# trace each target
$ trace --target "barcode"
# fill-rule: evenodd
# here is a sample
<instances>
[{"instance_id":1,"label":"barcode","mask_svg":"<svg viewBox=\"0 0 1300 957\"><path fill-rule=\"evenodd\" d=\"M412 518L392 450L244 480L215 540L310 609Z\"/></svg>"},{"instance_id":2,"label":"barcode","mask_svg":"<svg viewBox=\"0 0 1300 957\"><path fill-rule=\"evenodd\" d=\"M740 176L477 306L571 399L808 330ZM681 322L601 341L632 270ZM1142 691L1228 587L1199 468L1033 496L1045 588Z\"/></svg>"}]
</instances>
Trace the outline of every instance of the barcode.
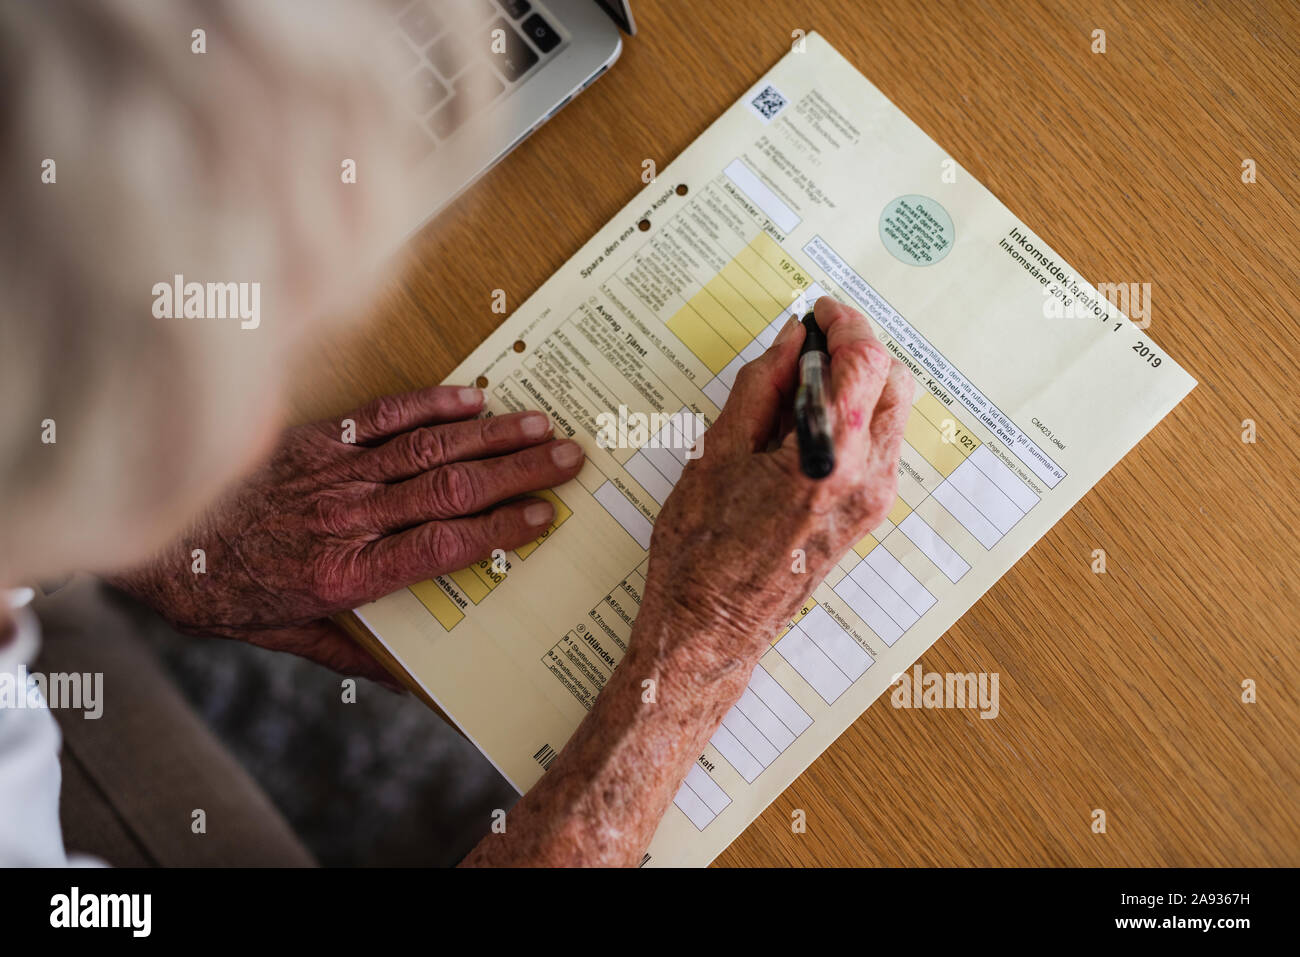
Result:
<instances>
[{"instance_id":1,"label":"barcode","mask_svg":"<svg viewBox=\"0 0 1300 957\"><path fill-rule=\"evenodd\" d=\"M787 103L786 98L772 86L768 85L750 102L754 109L766 120L772 119Z\"/></svg>"},{"instance_id":2,"label":"barcode","mask_svg":"<svg viewBox=\"0 0 1300 957\"><path fill-rule=\"evenodd\" d=\"M544 769L548 769L558 753L548 744L544 744L533 756L534 760L538 762Z\"/></svg>"}]
</instances>

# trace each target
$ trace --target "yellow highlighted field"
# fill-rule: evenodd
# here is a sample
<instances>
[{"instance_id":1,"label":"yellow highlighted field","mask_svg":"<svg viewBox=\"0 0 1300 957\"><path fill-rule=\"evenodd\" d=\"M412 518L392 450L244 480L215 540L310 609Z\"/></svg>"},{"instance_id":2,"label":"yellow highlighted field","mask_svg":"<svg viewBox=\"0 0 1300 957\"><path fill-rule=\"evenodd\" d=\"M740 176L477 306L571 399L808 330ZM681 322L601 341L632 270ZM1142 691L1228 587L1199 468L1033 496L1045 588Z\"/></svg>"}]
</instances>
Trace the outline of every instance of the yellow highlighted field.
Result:
<instances>
[{"instance_id":1,"label":"yellow highlighted field","mask_svg":"<svg viewBox=\"0 0 1300 957\"><path fill-rule=\"evenodd\" d=\"M982 444L979 439L964 427L956 415L932 394L925 392L916 401L913 406L913 419L920 418L939 433L940 440L947 448L957 451L956 465ZM951 468L944 469L938 459L929 459L945 476L950 473ZM925 454L925 450L914 444L915 448ZM944 462L952 462L951 457L947 457Z\"/></svg>"},{"instance_id":2,"label":"yellow highlighted field","mask_svg":"<svg viewBox=\"0 0 1300 957\"><path fill-rule=\"evenodd\" d=\"M927 391L922 393L914 403L913 409L924 417L937 428L942 429L945 420L950 419L956 421L955 417L934 395Z\"/></svg>"},{"instance_id":3,"label":"yellow highlighted field","mask_svg":"<svg viewBox=\"0 0 1300 957\"><path fill-rule=\"evenodd\" d=\"M698 294L668 320L667 326L687 347L698 358L716 375L738 354L705 320L693 304L702 294Z\"/></svg>"},{"instance_id":4,"label":"yellow highlighted field","mask_svg":"<svg viewBox=\"0 0 1300 957\"><path fill-rule=\"evenodd\" d=\"M434 581L425 581L410 585L409 589L444 628L449 630L464 618L464 614L454 601Z\"/></svg>"},{"instance_id":5,"label":"yellow highlighted field","mask_svg":"<svg viewBox=\"0 0 1300 957\"><path fill-rule=\"evenodd\" d=\"M539 538L516 549L516 553L521 560L526 558L549 536L572 515L571 511L555 493L549 490L543 490L528 494L549 500L555 506L555 514L552 522Z\"/></svg>"},{"instance_id":6,"label":"yellow highlighted field","mask_svg":"<svg viewBox=\"0 0 1300 957\"><path fill-rule=\"evenodd\" d=\"M506 578L505 573L495 571L493 567L494 563L492 559L482 559L470 569L479 580L490 589L494 588Z\"/></svg>"},{"instance_id":7,"label":"yellow highlighted field","mask_svg":"<svg viewBox=\"0 0 1300 957\"><path fill-rule=\"evenodd\" d=\"M787 634L793 625L804 617L816 606L816 602L804 603L804 605L794 619L792 620L776 634L770 642L770 646L774 646L778 641Z\"/></svg>"},{"instance_id":8,"label":"yellow highlighted field","mask_svg":"<svg viewBox=\"0 0 1300 957\"><path fill-rule=\"evenodd\" d=\"M665 325L716 375L763 330L775 315L790 305L794 289L807 286L807 279L797 285L795 277L784 275L780 263L785 254L778 243L765 233L760 233L671 317Z\"/></svg>"},{"instance_id":9,"label":"yellow highlighted field","mask_svg":"<svg viewBox=\"0 0 1300 957\"><path fill-rule=\"evenodd\" d=\"M905 439L909 445L919 453L938 471L946 477L964 461L967 453L959 443L945 441L939 427L932 423L923 415L913 415L909 417L905 431Z\"/></svg>"},{"instance_id":10,"label":"yellow highlighted field","mask_svg":"<svg viewBox=\"0 0 1300 957\"><path fill-rule=\"evenodd\" d=\"M900 524L914 509L899 495L895 501L887 517L887 521L893 526ZM854 553L865 559L871 550L879 544L879 540L875 534L868 534L853 546ZM886 534L893 529L887 529ZM879 526L875 531L880 532Z\"/></svg>"},{"instance_id":11,"label":"yellow highlighted field","mask_svg":"<svg viewBox=\"0 0 1300 957\"><path fill-rule=\"evenodd\" d=\"M494 586L483 581L475 572L475 568L471 567L452 572L449 577L471 601L477 604L488 595Z\"/></svg>"},{"instance_id":12,"label":"yellow highlighted field","mask_svg":"<svg viewBox=\"0 0 1300 957\"><path fill-rule=\"evenodd\" d=\"M780 262L786 255L777 242L765 233L760 233L748 246L737 255L735 261L760 284L781 310L790 304L794 287L793 281L782 273ZM807 283L806 278L799 286L806 289Z\"/></svg>"},{"instance_id":13,"label":"yellow highlighted field","mask_svg":"<svg viewBox=\"0 0 1300 957\"><path fill-rule=\"evenodd\" d=\"M862 558L866 558L868 554L878 543L877 539L873 535L869 534L854 546L854 551Z\"/></svg>"},{"instance_id":14,"label":"yellow highlighted field","mask_svg":"<svg viewBox=\"0 0 1300 957\"><path fill-rule=\"evenodd\" d=\"M737 354L748 345L756 334L740 321L740 317L747 314L757 315L746 299L738 292L720 274L704 286L689 302ZM758 325L760 332L763 326Z\"/></svg>"},{"instance_id":15,"label":"yellow highlighted field","mask_svg":"<svg viewBox=\"0 0 1300 957\"><path fill-rule=\"evenodd\" d=\"M736 318L752 336L758 335L768 325L771 315L785 307L770 296L734 259L719 274L709 286L724 282L731 293L724 300Z\"/></svg>"},{"instance_id":16,"label":"yellow highlighted field","mask_svg":"<svg viewBox=\"0 0 1300 957\"><path fill-rule=\"evenodd\" d=\"M483 559L472 565L449 574L446 579L470 601L477 605L507 576L494 570L492 559ZM453 598L435 581L425 581L409 586L409 590L448 631L465 618L464 612ZM530 554L557 528L572 515L571 510L549 489L529 494L549 500L555 506L555 515L552 522L539 538L517 549L516 553L521 560Z\"/></svg>"}]
</instances>

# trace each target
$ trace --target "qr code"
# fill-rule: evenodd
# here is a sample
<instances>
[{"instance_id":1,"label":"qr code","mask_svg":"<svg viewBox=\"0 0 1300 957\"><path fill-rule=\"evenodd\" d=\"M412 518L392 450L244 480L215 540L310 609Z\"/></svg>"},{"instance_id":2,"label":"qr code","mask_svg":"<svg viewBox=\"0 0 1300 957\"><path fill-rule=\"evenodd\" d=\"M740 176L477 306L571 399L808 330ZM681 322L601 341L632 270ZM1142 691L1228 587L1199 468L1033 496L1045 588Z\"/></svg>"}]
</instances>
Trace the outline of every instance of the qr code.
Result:
<instances>
[{"instance_id":1,"label":"qr code","mask_svg":"<svg viewBox=\"0 0 1300 957\"><path fill-rule=\"evenodd\" d=\"M765 121L770 120L778 114L787 104L786 98L772 86L768 85L752 100L750 105Z\"/></svg>"}]
</instances>

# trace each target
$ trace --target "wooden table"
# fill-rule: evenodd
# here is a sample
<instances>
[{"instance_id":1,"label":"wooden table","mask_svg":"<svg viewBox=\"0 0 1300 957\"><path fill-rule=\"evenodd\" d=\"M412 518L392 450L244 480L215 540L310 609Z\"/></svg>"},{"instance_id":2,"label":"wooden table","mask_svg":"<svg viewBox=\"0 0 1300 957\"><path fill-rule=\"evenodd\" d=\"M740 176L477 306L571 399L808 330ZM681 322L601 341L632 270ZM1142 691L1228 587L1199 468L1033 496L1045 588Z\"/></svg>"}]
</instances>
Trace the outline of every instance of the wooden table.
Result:
<instances>
[{"instance_id":1,"label":"wooden table","mask_svg":"<svg viewBox=\"0 0 1300 957\"><path fill-rule=\"evenodd\" d=\"M1292 4L901 2L711 0L698 4L638 0L639 32L611 72L517 150L411 244L409 271L384 297L366 331L313 357L293 411L301 418L337 414L372 396L440 381L497 325L490 292L503 287L513 310L639 190L642 159L669 162L786 51L794 28L817 29L909 116L1089 280L1152 283L1152 335L1201 385L921 659L926 671L1000 673L1001 715L992 721L963 710L894 710L883 699L867 712L718 859L727 865L1165 865L1300 864L1300 676L1297 532L1300 242L1297 196L1300 9ZM791 834L791 811L807 811L807 834ZM1107 574L1092 573L1092 552L1107 552ZM1257 703L1242 703L1243 679L1257 683ZM1106 833L1092 833L1092 810L1106 811ZM1257 182L1242 183L1244 159L1256 161ZM1094 29L1105 30L1106 53L1092 53ZM1246 418L1257 424L1257 443L1241 440Z\"/></svg>"}]
</instances>

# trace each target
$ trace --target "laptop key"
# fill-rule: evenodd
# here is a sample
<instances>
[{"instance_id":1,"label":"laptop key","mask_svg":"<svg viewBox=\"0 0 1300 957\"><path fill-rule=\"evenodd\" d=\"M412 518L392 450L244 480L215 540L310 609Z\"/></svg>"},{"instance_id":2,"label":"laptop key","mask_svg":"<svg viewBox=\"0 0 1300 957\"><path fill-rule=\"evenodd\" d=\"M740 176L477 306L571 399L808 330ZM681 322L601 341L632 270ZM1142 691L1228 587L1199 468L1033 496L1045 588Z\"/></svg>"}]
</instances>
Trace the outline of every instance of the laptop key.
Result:
<instances>
[{"instance_id":1,"label":"laptop key","mask_svg":"<svg viewBox=\"0 0 1300 957\"><path fill-rule=\"evenodd\" d=\"M501 0L501 4L508 14L514 19L518 19L527 13L530 9L530 3L526 0Z\"/></svg>"},{"instance_id":2,"label":"laptop key","mask_svg":"<svg viewBox=\"0 0 1300 957\"><path fill-rule=\"evenodd\" d=\"M444 84L434 75L433 71L426 67L419 70L413 78L414 93L413 98L414 107L417 113L422 116L438 105L447 96L448 91Z\"/></svg>"},{"instance_id":3,"label":"laptop key","mask_svg":"<svg viewBox=\"0 0 1300 957\"><path fill-rule=\"evenodd\" d=\"M431 115L427 122L428 128L438 137L444 140L453 134L467 118L467 114L457 102L457 98L454 97Z\"/></svg>"},{"instance_id":4,"label":"laptop key","mask_svg":"<svg viewBox=\"0 0 1300 957\"><path fill-rule=\"evenodd\" d=\"M543 53L547 53L554 49L560 42L560 36L540 14L535 13L522 23L522 28L525 33Z\"/></svg>"},{"instance_id":5,"label":"laptop key","mask_svg":"<svg viewBox=\"0 0 1300 957\"><path fill-rule=\"evenodd\" d=\"M394 33L391 37L388 46L391 52L392 61L396 72L403 74L410 71L418 61L419 57L409 44L400 34Z\"/></svg>"},{"instance_id":6,"label":"laptop key","mask_svg":"<svg viewBox=\"0 0 1300 957\"><path fill-rule=\"evenodd\" d=\"M506 89L504 85L483 62L479 60L454 82L454 86L457 99L461 100L470 112L479 110L491 103Z\"/></svg>"},{"instance_id":7,"label":"laptop key","mask_svg":"<svg viewBox=\"0 0 1300 957\"><path fill-rule=\"evenodd\" d=\"M398 22L417 47L422 47L437 33L443 28L442 18L428 0L421 0L399 17Z\"/></svg>"},{"instance_id":8,"label":"laptop key","mask_svg":"<svg viewBox=\"0 0 1300 957\"><path fill-rule=\"evenodd\" d=\"M454 32L439 37L430 48L427 55L433 64L444 77L450 79L459 74L469 62L469 58L464 39Z\"/></svg>"},{"instance_id":9,"label":"laptop key","mask_svg":"<svg viewBox=\"0 0 1300 957\"><path fill-rule=\"evenodd\" d=\"M477 61L453 83L454 95L426 121L430 130L441 139L446 139L474 114L480 112L500 95L505 89L505 85L485 62Z\"/></svg>"},{"instance_id":10,"label":"laptop key","mask_svg":"<svg viewBox=\"0 0 1300 957\"><path fill-rule=\"evenodd\" d=\"M499 18L489 26L489 49L493 63L505 78L512 82L516 81L540 60L538 56L506 20ZM497 41L494 33L500 29L504 36L504 50L497 52Z\"/></svg>"}]
</instances>

